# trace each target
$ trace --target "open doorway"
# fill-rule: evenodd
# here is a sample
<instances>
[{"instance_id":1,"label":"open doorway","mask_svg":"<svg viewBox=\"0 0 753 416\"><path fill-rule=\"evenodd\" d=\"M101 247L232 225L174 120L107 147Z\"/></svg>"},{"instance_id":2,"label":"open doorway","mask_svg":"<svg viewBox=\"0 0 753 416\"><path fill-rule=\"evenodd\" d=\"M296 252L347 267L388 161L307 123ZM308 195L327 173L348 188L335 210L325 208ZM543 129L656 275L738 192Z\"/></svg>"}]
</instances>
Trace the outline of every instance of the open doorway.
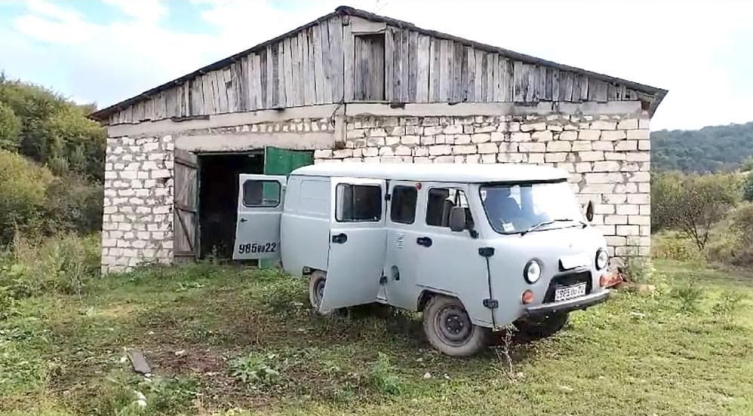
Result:
<instances>
[{"instance_id":1,"label":"open doorway","mask_svg":"<svg viewBox=\"0 0 753 416\"><path fill-rule=\"evenodd\" d=\"M232 259L237 217L237 205L240 174L262 174L264 170L264 156L263 151L241 154L216 154L199 156L199 205L200 249L199 254L202 259L210 256L222 259Z\"/></svg>"},{"instance_id":2,"label":"open doorway","mask_svg":"<svg viewBox=\"0 0 753 416\"><path fill-rule=\"evenodd\" d=\"M262 149L241 153L198 154L198 163L192 162L193 172L198 168L198 243L193 232L182 238L192 241L185 250L193 258L197 254L194 246L198 246L198 258L212 257L220 259L232 259L234 250L238 211L239 175L246 174L288 175L298 167L313 164L313 151L298 151L268 146ZM186 198L195 201L192 193ZM189 179L195 182L196 174Z\"/></svg>"}]
</instances>

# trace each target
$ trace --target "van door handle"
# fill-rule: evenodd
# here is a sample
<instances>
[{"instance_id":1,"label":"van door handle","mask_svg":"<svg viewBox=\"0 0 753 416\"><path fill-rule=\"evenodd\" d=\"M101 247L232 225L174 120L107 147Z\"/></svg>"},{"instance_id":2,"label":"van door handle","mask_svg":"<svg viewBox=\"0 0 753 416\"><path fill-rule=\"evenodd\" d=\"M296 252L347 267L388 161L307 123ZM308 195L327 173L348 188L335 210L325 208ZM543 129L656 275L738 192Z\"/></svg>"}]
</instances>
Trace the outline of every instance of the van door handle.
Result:
<instances>
[{"instance_id":1,"label":"van door handle","mask_svg":"<svg viewBox=\"0 0 753 416\"><path fill-rule=\"evenodd\" d=\"M247 219L246 218L242 218L241 217L240 222L247 222Z\"/></svg>"},{"instance_id":2,"label":"van door handle","mask_svg":"<svg viewBox=\"0 0 753 416\"><path fill-rule=\"evenodd\" d=\"M424 246L426 247L430 247L432 244L433 243L431 238L427 237L418 237L416 241L418 245Z\"/></svg>"},{"instance_id":3,"label":"van door handle","mask_svg":"<svg viewBox=\"0 0 753 416\"><path fill-rule=\"evenodd\" d=\"M334 235L331 237L331 241L334 243L341 244L345 243L347 240L347 235L343 233L339 233L341 234Z\"/></svg>"}]
</instances>

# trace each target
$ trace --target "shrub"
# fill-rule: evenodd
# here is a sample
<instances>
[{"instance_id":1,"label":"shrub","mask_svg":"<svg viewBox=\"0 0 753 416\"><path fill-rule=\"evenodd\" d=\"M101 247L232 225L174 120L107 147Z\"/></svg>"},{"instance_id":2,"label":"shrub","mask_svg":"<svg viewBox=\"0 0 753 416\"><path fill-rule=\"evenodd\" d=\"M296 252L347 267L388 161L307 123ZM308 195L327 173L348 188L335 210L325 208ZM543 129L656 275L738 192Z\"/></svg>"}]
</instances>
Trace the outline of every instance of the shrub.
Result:
<instances>
[{"instance_id":1,"label":"shrub","mask_svg":"<svg viewBox=\"0 0 753 416\"><path fill-rule=\"evenodd\" d=\"M682 236L675 233L668 232L657 236L653 239L652 254L654 258L675 260L682 261L698 260L701 254L698 250L696 245L690 240Z\"/></svg>"},{"instance_id":2,"label":"shrub","mask_svg":"<svg viewBox=\"0 0 753 416\"><path fill-rule=\"evenodd\" d=\"M66 234L61 236L42 240L28 239L17 236L11 248L11 254L0 267L0 286L5 286L12 297L17 298L36 296L49 292L68 294L80 294L97 274L99 269L99 237L95 235L84 238L71 234Z\"/></svg>"},{"instance_id":3,"label":"shrub","mask_svg":"<svg viewBox=\"0 0 753 416\"><path fill-rule=\"evenodd\" d=\"M0 149L5 150L14 151L18 148L20 141L21 121L15 114L12 108L0 101Z\"/></svg>"},{"instance_id":4,"label":"shrub","mask_svg":"<svg viewBox=\"0 0 753 416\"><path fill-rule=\"evenodd\" d=\"M746 176L745 182L743 186L743 199L746 201L753 202L753 171L749 171Z\"/></svg>"},{"instance_id":5,"label":"shrub","mask_svg":"<svg viewBox=\"0 0 753 416\"><path fill-rule=\"evenodd\" d=\"M690 313L698 311L703 295L703 290L698 285L696 276L690 276L690 279L683 285L672 291L672 295L676 299L680 301L679 308L681 312Z\"/></svg>"},{"instance_id":6,"label":"shrub","mask_svg":"<svg viewBox=\"0 0 753 416\"><path fill-rule=\"evenodd\" d=\"M25 158L16 154L0 150L0 245L9 244L16 232L29 233L36 232L44 203L47 187L53 180L52 174L45 168L39 166Z\"/></svg>"},{"instance_id":7,"label":"shrub","mask_svg":"<svg viewBox=\"0 0 753 416\"><path fill-rule=\"evenodd\" d=\"M237 359L231 362L231 375L237 380L245 384L248 384L254 387L270 387L279 384L282 380L280 371L275 364L276 354L270 354L266 355L252 352L246 356Z\"/></svg>"},{"instance_id":8,"label":"shrub","mask_svg":"<svg viewBox=\"0 0 753 416\"><path fill-rule=\"evenodd\" d=\"M652 267L649 260L643 257L628 257L624 265L621 270L627 281L640 284L646 284L652 282Z\"/></svg>"},{"instance_id":9,"label":"shrub","mask_svg":"<svg viewBox=\"0 0 753 416\"><path fill-rule=\"evenodd\" d=\"M712 309L712 313L718 316L729 318L733 316L740 308L741 304L745 297L741 292L737 291L728 290L723 292L719 300Z\"/></svg>"},{"instance_id":10,"label":"shrub","mask_svg":"<svg viewBox=\"0 0 753 416\"><path fill-rule=\"evenodd\" d=\"M376 361L370 369L365 380L366 384L370 387L384 394L393 395L397 395L401 393L402 389L402 384L399 377L396 374L396 368L391 364L388 356L380 352Z\"/></svg>"}]
</instances>

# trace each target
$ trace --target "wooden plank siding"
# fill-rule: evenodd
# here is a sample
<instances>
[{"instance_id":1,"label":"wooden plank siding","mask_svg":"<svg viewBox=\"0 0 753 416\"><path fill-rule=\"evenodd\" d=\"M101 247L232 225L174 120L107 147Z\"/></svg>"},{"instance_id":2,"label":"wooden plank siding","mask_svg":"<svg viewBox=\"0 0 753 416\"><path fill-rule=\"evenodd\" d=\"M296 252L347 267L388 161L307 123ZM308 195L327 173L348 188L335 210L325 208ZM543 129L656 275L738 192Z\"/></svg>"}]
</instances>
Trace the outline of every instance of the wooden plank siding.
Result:
<instances>
[{"instance_id":1,"label":"wooden plank siding","mask_svg":"<svg viewBox=\"0 0 753 416\"><path fill-rule=\"evenodd\" d=\"M150 95L109 115L108 124L137 123L144 121L345 102L378 101L401 103L511 102L528 104L543 101L578 102L588 101L601 102L643 99L646 95L618 83L571 71L513 59L496 52L456 39L436 37L411 27L369 25L367 20L335 16L306 27L273 43L264 44L241 57L236 57L223 68L198 74L169 88Z\"/></svg>"}]
</instances>

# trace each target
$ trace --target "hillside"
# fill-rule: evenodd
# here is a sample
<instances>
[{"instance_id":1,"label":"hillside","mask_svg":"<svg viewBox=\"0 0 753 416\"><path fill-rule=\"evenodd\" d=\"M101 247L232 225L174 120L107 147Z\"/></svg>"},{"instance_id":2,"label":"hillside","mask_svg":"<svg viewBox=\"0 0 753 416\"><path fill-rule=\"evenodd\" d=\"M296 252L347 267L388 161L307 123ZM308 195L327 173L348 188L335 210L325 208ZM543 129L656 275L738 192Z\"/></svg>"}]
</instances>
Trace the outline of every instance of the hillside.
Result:
<instances>
[{"instance_id":1,"label":"hillside","mask_svg":"<svg viewBox=\"0 0 753 416\"><path fill-rule=\"evenodd\" d=\"M738 169L747 158L753 157L753 121L745 124L733 124L725 126L715 126L705 127L699 130L663 130L652 133L652 169L656 171L669 170L680 170L686 172L705 172L728 171Z\"/></svg>"}]
</instances>

